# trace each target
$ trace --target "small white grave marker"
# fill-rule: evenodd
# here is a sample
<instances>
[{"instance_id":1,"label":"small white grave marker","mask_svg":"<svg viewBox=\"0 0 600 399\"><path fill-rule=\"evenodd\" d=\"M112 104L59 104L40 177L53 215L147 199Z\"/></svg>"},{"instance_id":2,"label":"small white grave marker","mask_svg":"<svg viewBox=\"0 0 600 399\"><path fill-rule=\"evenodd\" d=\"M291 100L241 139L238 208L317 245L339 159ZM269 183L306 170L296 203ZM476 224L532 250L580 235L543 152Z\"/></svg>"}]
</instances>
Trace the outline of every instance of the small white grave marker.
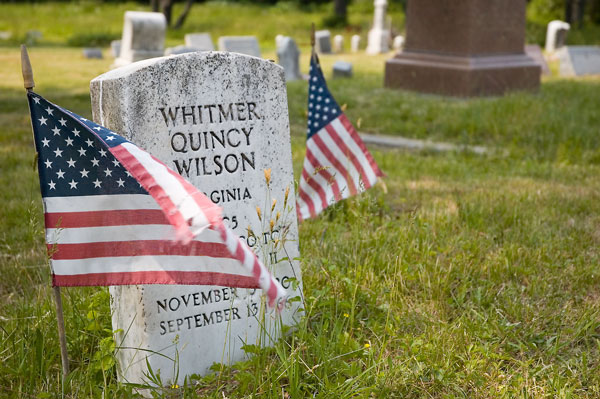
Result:
<instances>
[{"instance_id":1,"label":"small white grave marker","mask_svg":"<svg viewBox=\"0 0 600 399\"><path fill-rule=\"evenodd\" d=\"M213 51L215 50L213 42L210 33L193 33L189 34L186 34L184 38L186 47L195 49L198 51Z\"/></svg>"},{"instance_id":2,"label":"small white grave marker","mask_svg":"<svg viewBox=\"0 0 600 399\"><path fill-rule=\"evenodd\" d=\"M560 61L560 75L565 76L600 75L600 46L564 46L556 53Z\"/></svg>"},{"instance_id":3,"label":"small white grave marker","mask_svg":"<svg viewBox=\"0 0 600 399\"><path fill-rule=\"evenodd\" d=\"M166 30L166 19L162 13L133 11L126 11L124 17L124 25L119 56L115 61L114 66L118 67L134 62L150 58L163 56L164 52L164 45Z\"/></svg>"},{"instance_id":4,"label":"small white grave marker","mask_svg":"<svg viewBox=\"0 0 600 399\"><path fill-rule=\"evenodd\" d=\"M232 52L249 55L260 58L261 57L260 48L256 37L252 36L224 36L219 38L218 42L219 50L222 51Z\"/></svg>"}]
</instances>

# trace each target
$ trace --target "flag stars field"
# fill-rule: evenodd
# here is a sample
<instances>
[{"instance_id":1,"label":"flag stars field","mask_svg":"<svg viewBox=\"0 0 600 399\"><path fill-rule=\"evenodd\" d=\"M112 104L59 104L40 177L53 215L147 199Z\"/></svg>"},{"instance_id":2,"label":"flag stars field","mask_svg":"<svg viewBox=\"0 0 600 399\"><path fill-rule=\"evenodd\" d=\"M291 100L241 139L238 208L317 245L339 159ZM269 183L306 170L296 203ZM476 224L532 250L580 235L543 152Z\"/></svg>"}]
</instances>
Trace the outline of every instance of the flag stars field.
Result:
<instances>
[{"instance_id":1,"label":"flag stars field","mask_svg":"<svg viewBox=\"0 0 600 399\"><path fill-rule=\"evenodd\" d=\"M41 135L38 147L40 170L48 176L47 184L42 185L42 191L50 196L93 195L101 190L108 190L117 193L130 192L129 186L133 187L134 193L142 193L143 189L137 184L128 184L134 181L130 173L122 168L118 160L94 141L93 137L82 135L81 126L74 126L75 123L64 110L57 108L51 104L45 104L35 117L37 121ZM107 129L95 129L86 118L79 119L96 132L99 136L107 142L118 142L113 132ZM33 97L33 103L39 104L40 98Z\"/></svg>"}]
</instances>

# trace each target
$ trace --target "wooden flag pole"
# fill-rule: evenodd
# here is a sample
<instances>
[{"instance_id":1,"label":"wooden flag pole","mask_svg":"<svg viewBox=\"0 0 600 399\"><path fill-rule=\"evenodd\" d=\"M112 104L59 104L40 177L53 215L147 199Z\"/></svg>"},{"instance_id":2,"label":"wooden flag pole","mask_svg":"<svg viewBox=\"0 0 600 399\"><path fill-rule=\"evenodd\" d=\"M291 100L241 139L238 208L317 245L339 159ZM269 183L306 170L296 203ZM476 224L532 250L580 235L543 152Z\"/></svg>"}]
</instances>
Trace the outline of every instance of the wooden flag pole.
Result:
<instances>
[{"instance_id":1,"label":"wooden flag pole","mask_svg":"<svg viewBox=\"0 0 600 399\"><path fill-rule=\"evenodd\" d=\"M311 25L311 55L312 57L315 53L315 45L316 41L315 36L315 25L313 22Z\"/></svg>"},{"instance_id":2,"label":"wooden flag pole","mask_svg":"<svg viewBox=\"0 0 600 399\"><path fill-rule=\"evenodd\" d=\"M60 287L54 285L53 289L56 308L58 329L61 354L63 381L67 376L69 372L69 364L63 313L62 300ZM21 62L24 87L28 92L32 91L35 85L33 77L33 73L30 60L28 54L27 49L25 45L21 45Z\"/></svg>"},{"instance_id":3,"label":"wooden flag pole","mask_svg":"<svg viewBox=\"0 0 600 399\"><path fill-rule=\"evenodd\" d=\"M27 91L31 91L35 85L33 77L33 73L31 65L26 46L22 44L21 47L21 60L22 72L24 83L24 87Z\"/></svg>"}]
</instances>

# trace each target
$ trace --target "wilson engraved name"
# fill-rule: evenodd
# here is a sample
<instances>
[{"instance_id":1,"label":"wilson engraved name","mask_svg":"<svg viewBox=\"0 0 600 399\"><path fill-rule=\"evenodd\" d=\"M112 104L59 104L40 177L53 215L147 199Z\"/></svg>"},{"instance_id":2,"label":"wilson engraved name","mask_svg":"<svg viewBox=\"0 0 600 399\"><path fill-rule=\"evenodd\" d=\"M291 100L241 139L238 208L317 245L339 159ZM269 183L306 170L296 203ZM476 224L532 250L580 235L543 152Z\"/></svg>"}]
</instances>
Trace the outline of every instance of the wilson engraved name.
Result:
<instances>
[{"instance_id":1,"label":"wilson engraved name","mask_svg":"<svg viewBox=\"0 0 600 399\"><path fill-rule=\"evenodd\" d=\"M170 132L170 144L173 151L183 155L173 161L179 174L186 177L193 176L232 174L256 169L255 152L249 150L251 146L251 139L254 127L252 121L256 121L261 119L255 102L238 102L234 103L183 106L159 108L160 113ZM228 123L227 128L221 128L218 124ZM233 127L231 122L242 122ZM214 124L210 127L206 127L207 124Z\"/></svg>"}]
</instances>

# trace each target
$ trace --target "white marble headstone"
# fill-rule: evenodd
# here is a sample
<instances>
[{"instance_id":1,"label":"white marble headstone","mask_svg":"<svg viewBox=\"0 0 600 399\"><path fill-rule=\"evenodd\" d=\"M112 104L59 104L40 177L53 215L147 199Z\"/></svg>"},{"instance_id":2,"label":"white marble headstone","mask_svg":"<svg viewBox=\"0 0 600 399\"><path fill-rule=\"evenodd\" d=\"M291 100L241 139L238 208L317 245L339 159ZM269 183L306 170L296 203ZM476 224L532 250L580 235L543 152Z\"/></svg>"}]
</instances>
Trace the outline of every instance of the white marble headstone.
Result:
<instances>
[{"instance_id":1,"label":"white marble headstone","mask_svg":"<svg viewBox=\"0 0 600 399\"><path fill-rule=\"evenodd\" d=\"M344 51L344 39L342 35L335 35L334 38L334 52L337 53L343 53Z\"/></svg>"},{"instance_id":2,"label":"white marble headstone","mask_svg":"<svg viewBox=\"0 0 600 399\"><path fill-rule=\"evenodd\" d=\"M195 49L198 51L213 51L215 50L213 42L210 33L192 33L190 34L186 34L184 38L185 44L186 47Z\"/></svg>"},{"instance_id":3,"label":"white marble headstone","mask_svg":"<svg viewBox=\"0 0 600 399\"><path fill-rule=\"evenodd\" d=\"M373 26L368 35L368 43L366 51L369 54L376 54L388 52L389 50L390 31L386 27L386 20L387 0L374 0L374 21Z\"/></svg>"},{"instance_id":4,"label":"white marble headstone","mask_svg":"<svg viewBox=\"0 0 600 399\"><path fill-rule=\"evenodd\" d=\"M124 25L119 56L115 61L114 66L122 66L134 62L150 58L163 56L164 52L164 45L166 30L166 19L162 13L134 11L126 11L124 17Z\"/></svg>"},{"instance_id":5,"label":"white marble headstone","mask_svg":"<svg viewBox=\"0 0 600 399\"><path fill-rule=\"evenodd\" d=\"M282 36L277 43L277 50L278 62L284 69L286 81L298 80L302 78L300 71L299 62L300 51L294 40L290 37Z\"/></svg>"},{"instance_id":6,"label":"white marble headstone","mask_svg":"<svg viewBox=\"0 0 600 399\"><path fill-rule=\"evenodd\" d=\"M218 39L218 45L220 51L232 52L249 55L260 58L261 54L259 44L255 36L223 36Z\"/></svg>"},{"instance_id":7,"label":"white marble headstone","mask_svg":"<svg viewBox=\"0 0 600 399\"><path fill-rule=\"evenodd\" d=\"M315 32L315 49L318 53L323 54L331 54L332 49L331 44L331 34L329 30L320 30Z\"/></svg>"},{"instance_id":8,"label":"white marble headstone","mask_svg":"<svg viewBox=\"0 0 600 399\"><path fill-rule=\"evenodd\" d=\"M91 81L93 120L123 135L161 160L196 186L223 209L225 221L265 262L292 297L301 295L301 287L293 288L292 278L301 279L297 258L299 254L287 100L283 68L269 61L234 53L216 52L197 52L143 61L110 71ZM229 364L246 358L241 346L245 344L271 344L260 325L261 290L237 289L215 286L147 285L110 287L113 330L121 330L116 339L122 349L116 351L119 362L118 374L121 381L141 383L147 371L146 358L155 372L160 371L164 383L181 383L189 374L206 374L214 362ZM281 316L284 325L293 325L300 319L299 302L289 303ZM272 337L279 337L278 316L267 311L265 325ZM282 213L272 232L269 225L278 210ZM271 185L267 188L264 169L271 169ZM285 212L283 206L286 188L290 191ZM285 236L285 248L273 249ZM257 215L256 206L262 209L262 222ZM277 200L274 211L270 211L273 198ZM255 235L247 234L249 226ZM177 353L180 361L172 361Z\"/></svg>"},{"instance_id":9,"label":"white marble headstone","mask_svg":"<svg viewBox=\"0 0 600 399\"><path fill-rule=\"evenodd\" d=\"M567 34L570 29L570 24L559 20L553 20L548 24L547 29L545 46L545 50L547 53L551 53L555 51L564 46L566 42L566 38Z\"/></svg>"},{"instance_id":10,"label":"white marble headstone","mask_svg":"<svg viewBox=\"0 0 600 399\"><path fill-rule=\"evenodd\" d=\"M354 53L358 52L360 49L360 45L361 37L358 35L353 35L351 38L351 51Z\"/></svg>"},{"instance_id":11,"label":"white marble headstone","mask_svg":"<svg viewBox=\"0 0 600 399\"><path fill-rule=\"evenodd\" d=\"M396 51L401 51L403 47L404 43L405 40L403 36L399 35L398 35L394 37L393 42L393 49Z\"/></svg>"},{"instance_id":12,"label":"white marble headstone","mask_svg":"<svg viewBox=\"0 0 600 399\"><path fill-rule=\"evenodd\" d=\"M560 61L560 75L565 76L600 75L600 46L563 46L557 53L558 58Z\"/></svg>"}]
</instances>

